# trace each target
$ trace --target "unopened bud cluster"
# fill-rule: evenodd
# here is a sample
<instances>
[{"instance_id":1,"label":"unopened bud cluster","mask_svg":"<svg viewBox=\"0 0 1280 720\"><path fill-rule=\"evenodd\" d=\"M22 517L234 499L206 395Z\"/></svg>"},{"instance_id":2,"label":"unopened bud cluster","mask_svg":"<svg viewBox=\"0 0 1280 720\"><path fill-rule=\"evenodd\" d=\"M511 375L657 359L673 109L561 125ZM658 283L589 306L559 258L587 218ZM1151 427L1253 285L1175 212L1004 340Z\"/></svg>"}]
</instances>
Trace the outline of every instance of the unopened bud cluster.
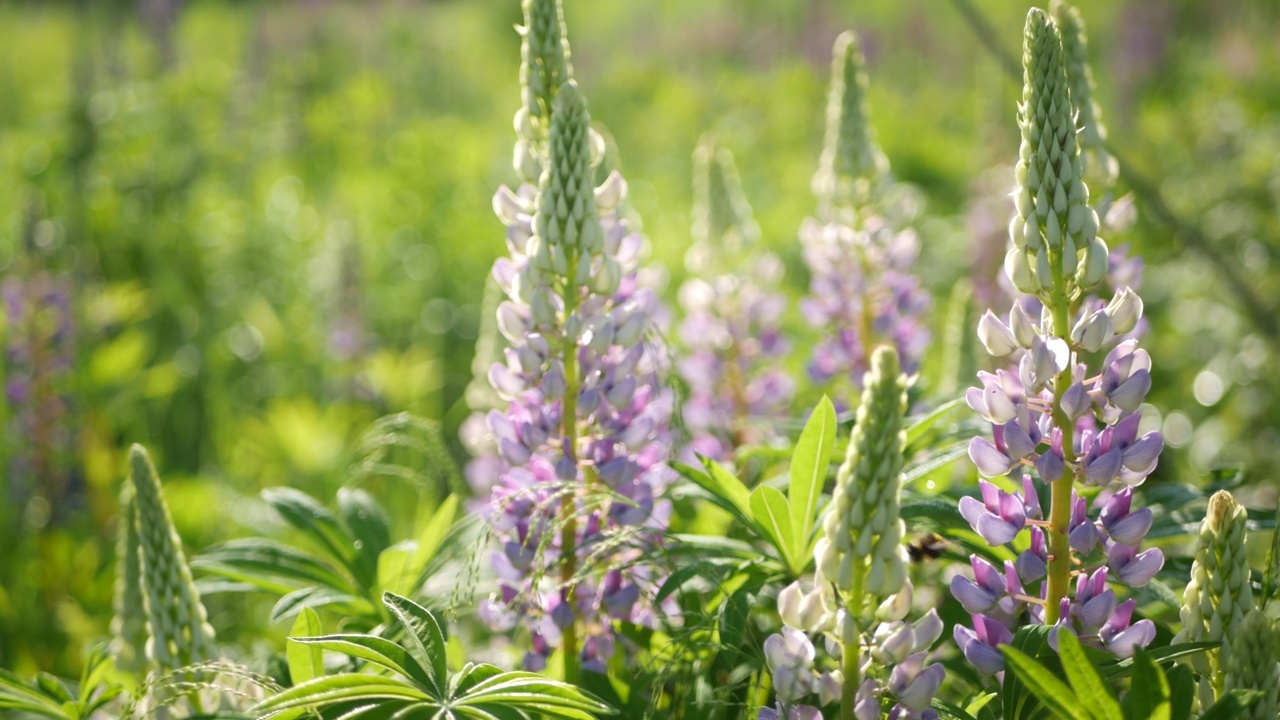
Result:
<instances>
[{"instance_id":1,"label":"unopened bud cluster","mask_svg":"<svg viewBox=\"0 0 1280 720\"><path fill-rule=\"evenodd\" d=\"M1241 717L1247 720L1271 720L1280 715L1280 640L1266 615L1255 608L1244 617L1239 626L1239 632L1229 650L1221 650L1224 669L1224 690L1229 691L1255 691L1262 695Z\"/></svg>"},{"instance_id":2,"label":"unopened bud cluster","mask_svg":"<svg viewBox=\"0 0 1280 720\"><path fill-rule=\"evenodd\" d=\"M706 137L695 152L694 242L685 259L691 276L680 288L679 299L686 314L679 333L686 350L676 368L690 390L681 412L691 439L683 451L689 460L694 453L717 460L731 459L737 446L769 440L773 421L786 416L795 385L778 364L790 348L779 328L788 303L778 288L784 266L774 254L753 247L759 232L741 187L731 154Z\"/></svg>"},{"instance_id":3,"label":"unopened bud cluster","mask_svg":"<svg viewBox=\"0 0 1280 720\"><path fill-rule=\"evenodd\" d=\"M819 578L842 591L853 591L857 577L861 579L861 590L876 596L889 596L899 591L906 579L906 555L901 543L906 531L899 512L905 434L903 425L906 409L906 379L901 373L896 352L888 347L880 347L872 357L872 365L866 379L846 459L839 469L830 507L824 519L824 535L817 544L815 554Z\"/></svg>"},{"instance_id":4,"label":"unopened bud cluster","mask_svg":"<svg viewBox=\"0 0 1280 720\"><path fill-rule=\"evenodd\" d=\"M1254 607L1247 552L1247 513L1225 489L1211 496L1205 519L1201 525L1190 579L1186 587L1181 612L1182 629L1174 642L1222 642L1221 648L1192 656L1189 661L1201 678L1199 698L1203 706L1211 705L1224 688L1225 656L1230 654L1232 645L1242 634L1241 624Z\"/></svg>"},{"instance_id":5,"label":"unopened bud cluster","mask_svg":"<svg viewBox=\"0 0 1280 720\"><path fill-rule=\"evenodd\" d=\"M1133 601L1119 602L1108 581L1144 586L1164 564L1160 549L1138 549L1153 521L1151 510L1133 508L1133 491L1155 468L1164 443L1159 431L1142 432L1141 407L1151 386L1151 358L1135 339L1120 339L1138 326L1144 309L1141 298L1129 287L1118 290L1109 301L1082 297L1106 278L1110 263L1084 181L1060 33L1049 15L1034 8L1027 17L1024 52L1025 86L1019 115L1022 138L1006 271L1016 288L1032 297L1015 299L1006 322L988 310L978 323L978 337L993 357L1013 359L1017 367L979 374L982 386L968 390L967 404L992 424L992 438L973 438L968 453L983 478L1001 480L980 482L981 498L963 498L959 508L974 530L994 547L1013 543L1024 531L1030 534L1029 548L1001 569L976 556L972 560L974 579L956 577L951 590L973 616L973 628L956 627L956 640L971 663L987 673L1001 670L1004 662L998 650L1024 622L1046 622L1046 602L1053 602L1058 625L1124 658L1153 640L1156 628L1149 620L1132 623ZM1056 600L1048 599L1048 576L1052 571L1048 541L1049 513L1041 512L1039 488L1070 483L1069 507L1061 510L1076 578L1075 588ZM1087 500L1073 489L1076 480L1105 489L1108 497L1096 519L1090 516ZM1087 356L1107 350L1100 367L1090 368Z\"/></svg>"},{"instance_id":6,"label":"unopened bud cluster","mask_svg":"<svg viewBox=\"0 0 1280 720\"><path fill-rule=\"evenodd\" d=\"M137 537L138 567L147 634L146 655L155 666L168 671L216 658L215 635L183 552L182 545L165 502L158 477L145 450L138 444L130 449L130 461L133 502L124 509L132 514L123 521L135 523ZM125 608L125 612L136 612L136 608Z\"/></svg>"}]
</instances>

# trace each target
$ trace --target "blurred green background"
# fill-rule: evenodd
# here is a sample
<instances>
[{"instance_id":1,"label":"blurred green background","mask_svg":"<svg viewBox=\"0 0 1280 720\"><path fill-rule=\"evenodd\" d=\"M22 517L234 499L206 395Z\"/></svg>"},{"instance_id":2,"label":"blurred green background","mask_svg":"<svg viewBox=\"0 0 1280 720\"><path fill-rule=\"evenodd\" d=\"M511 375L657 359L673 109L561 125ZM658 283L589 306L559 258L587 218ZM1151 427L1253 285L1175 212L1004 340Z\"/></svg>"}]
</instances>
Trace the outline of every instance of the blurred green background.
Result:
<instances>
[{"instance_id":1,"label":"blurred green background","mask_svg":"<svg viewBox=\"0 0 1280 720\"><path fill-rule=\"evenodd\" d=\"M0 422L0 667L71 672L87 644L106 635L110 612L116 499L128 442L148 444L166 480L171 509L189 548L260 528L264 515L248 498L267 485L291 485L326 499L339 485L361 431L382 414L405 411L440 421L453 446L462 419L488 266L506 248L489 200L498 185L511 182L512 115L518 104L517 0L313 2L116 1L0 3L0 271L8 301L0 329L6 394ZM868 56L873 121L897 177L918 185L927 202L920 273L935 296L934 333L946 337L945 316L975 318L975 307L950 307L955 287L989 288L997 272L1009 207L1003 199L1017 147L1015 108L1019 86L959 8L985 16L999 53L1019 53L1023 0L644 0L565 0L576 74L631 186L630 200L675 296L689 239L692 151L700 134L713 129L736 155L766 243L788 263L787 287L798 298L807 285L795 232L814 204L809 184L821 145L830 46L840 30L857 28ZM1144 283L1156 377L1150 400L1161 413L1168 445L1158 476L1194 481L1218 467L1243 465L1257 505L1274 503L1274 466L1280 459L1280 329L1280 5L1268 1L1079 0L1089 26L1100 104L1121 159L1167 201L1167 213L1139 196L1137 225L1119 239L1147 261ZM962 390L979 360L933 353L924 371L933 399ZM215 624L238 622L228 601L213 606ZM800 333L793 365L800 368L808 346Z\"/></svg>"}]
</instances>

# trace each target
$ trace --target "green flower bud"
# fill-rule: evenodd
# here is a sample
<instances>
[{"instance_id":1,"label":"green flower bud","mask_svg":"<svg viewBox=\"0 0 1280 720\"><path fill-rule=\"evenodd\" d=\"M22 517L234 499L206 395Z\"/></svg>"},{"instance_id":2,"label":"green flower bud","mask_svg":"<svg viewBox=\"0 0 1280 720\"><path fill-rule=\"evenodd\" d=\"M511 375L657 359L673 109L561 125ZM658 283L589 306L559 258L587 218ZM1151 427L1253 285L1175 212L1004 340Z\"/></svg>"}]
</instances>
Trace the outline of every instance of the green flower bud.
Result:
<instances>
[{"instance_id":1,"label":"green flower bud","mask_svg":"<svg viewBox=\"0 0 1280 720\"><path fill-rule=\"evenodd\" d=\"M1255 608L1244 617L1228 651L1222 651L1225 691L1237 690L1260 691L1264 696L1241 715L1244 720L1273 720L1280 715L1280 662L1276 662L1280 654L1280 643L1266 615Z\"/></svg>"},{"instance_id":2,"label":"green flower bud","mask_svg":"<svg viewBox=\"0 0 1280 720\"><path fill-rule=\"evenodd\" d=\"M739 252L757 238L758 230L752 216L752 210L742 190L739 176L732 154L718 144L714 136L708 134L703 136L694 154L694 182L693 237L696 243L717 244L729 253Z\"/></svg>"},{"instance_id":3,"label":"green flower bud","mask_svg":"<svg viewBox=\"0 0 1280 720\"><path fill-rule=\"evenodd\" d=\"M1097 226L1089 228L1088 190L1082 179L1083 169L1062 42L1057 26L1044 10L1032 9L1028 14L1024 34L1024 90L1018 113L1022 139L1015 175L1018 185L1014 194L1016 217L1010 222L1010 235L1015 249L1027 256L1027 266L1035 277L1034 285L1022 273L1021 263L1006 261L1006 269L1017 288L1047 296L1054 288L1053 271L1058 268L1065 283L1075 283L1078 277L1093 276L1078 260L1077 249L1089 247ZM1061 267L1056 268L1049 255L1061 259Z\"/></svg>"},{"instance_id":4,"label":"green flower bud","mask_svg":"<svg viewBox=\"0 0 1280 720\"><path fill-rule=\"evenodd\" d=\"M1191 656L1190 663L1201 677L1200 702L1205 707L1211 705L1224 690L1224 679L1221 657L1240 636L1240 626L1245 616L1254 610L1246 545L1246 512L1227 491L1218 491L1210 500L1206 517L1201 526L1190 580L1185 590L1181 618L1183 628L1173 642L1221 641L1220 650L1211 650Z\"/></svg>"},{"instance_id":5,"label":"green flower bud","mask_svg":"<svg viewBox=\"0 0 1280 720\"><path fill-rule=\"evenodd\" d=\"M145 610L141 584L141 573L139 554L139 536L137 528L133 488L128 482L121 489L117 552L117 569L114 590L114 615L111 623L112 641L111 653L120 669L125 671L138 672L146 667L145 650L147 635Z\"/></svg>"},{"instance_id":6,"label":"green flower bud","mask_svg":"<svg viewBox=\"0 0 1280 720\"><path fill-rule=\"evenodd\" d=\"M590 226L598 223L589 138L589 117L585 99L575 83L571 81L561 88L554 102L549 143L548 162L540 181L534 225L536 235L548 248L553 273L564 278L569 274L569 265L581 255L584 247L596 245L600 229ZM579 275L587 264L582 262ZM582 284L576 277L569 280Z\"/></svg>"},{"instance_id":7,"label":"green flower bud","mask_svg":"<svg viewBox=\"0 0 1280 720\"><path fill-rule=\"evenodd\" d=\"M1095 85L1088 59L1088 42L1085 24L1079 10L1061 0L1052 0L1051 12L1059 28L1064 52L1072 102L1077 111L1078 141L1081 147L1084 175L1092 185L1108 190L1115 183L1119 166L1106 150L1104 144L1107 134L1101 118L1101 111L1094 97Z\"/></svg>"},{"instance_id":8,"label":"green flower bud","mask_svg":"<svg viewBox=\"0 0 1280 720\"><path fill-rule=\"evenodd\" d=\"M524 0L523 7L525 24L517 29L522 37L520 78L522 89L523 111L526 115L526 121L518 124L544 122L551 115L554 98L559 88L573 77L567 33L564 21L561 0Z\"/></svg>"},{"instance_id":9,"label":"green flower bud","mask_svg":"<svg viewBox=\"0 0 1280 720\"><path fill-rule=\"evenodd\" d=\"M214 631L207 621L207 615L183 552L180 539L173 525L157 475L144 448L136 444L130 448L131 479L134 491L133 505L138 538L139 578L148 635L146 650L148 657L159 668L171 670L214 658Z\"/></svg>"},{"instance_id":10,"label":"green flower bud","mask_svg":"<svg viewBox=\"0 0 1280 720\"><path fill-rule=\"evenodd\" d=\"M827 534L815 553L820 576L844 592L853 590L855 574L862 574L865 592L874 597L887 597L901 591L906 578L905 553L901 545L904 529L899 512L905 434L903 428L906 409L906 378L901 374L897 352L883 345L873 352L846 458L839 470L828 517L823 520Z\"/></svg>"},{"instance_id":11,"label":"green flower bud","mask_svg":"<svg viewBox=\"0 0 1280 720\"><path fill-rule=\"evenodd\" d=\"M865 203L877 183L888 173L888 161L876 143L874 129L870 124L867 97L867 79L864 69L864 60L855 33L847 30L837 38L833 49L832 74L828 98L826 135L818 173L814 177L813 188L825 213L838 209L851 210Z\"/></svg>"}]
</instances>

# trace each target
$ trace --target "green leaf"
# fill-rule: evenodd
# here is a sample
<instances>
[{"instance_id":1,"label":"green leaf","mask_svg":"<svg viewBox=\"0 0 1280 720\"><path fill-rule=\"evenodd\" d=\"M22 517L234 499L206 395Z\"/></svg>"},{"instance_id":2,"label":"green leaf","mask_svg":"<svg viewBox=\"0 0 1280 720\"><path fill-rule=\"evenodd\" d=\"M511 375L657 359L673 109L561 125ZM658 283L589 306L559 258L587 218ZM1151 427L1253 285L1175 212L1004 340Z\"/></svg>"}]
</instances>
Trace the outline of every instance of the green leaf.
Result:
<instances>
[{"instance_id":1,"label":"green leaf","mask_svg":"<svg viewBox=\"0 0 1280 720\"><path fill-rule=\"evenodd\" d=\"M310 553L273 540L262 538L237 539L211 548L193 559L191 566L223 577L252 584L268 592L281 593L290 591L306 585L318 585L354 593L356 589L352 580L320 558Z\"/></svg>"},{"instance_id":2,"label":"green leaf","mask_svg":"<svg viewBox=\"0 0 1280 720\"><path fill-rule=\"evenodd\" d=\"M371 702L381 700L430 700L423 692L399 679L362 673L347 673L317 678L285 690L267 699L250 709L250 714L255 717L261 717L296 708L318 708L349 700L357 700Z\"/></svg>"},{"instance_id":3,"label":"green leaf","mask_svg":"<svg viewBox=\"0 0 1280 720\"><path fill-rule=\"evenodd\" d=\"M1181 643L1167 646L1153 650L1146 651L1147 656L1158 663L1166 664L1174 660L1216 648L1222 643L1218 641L1205 641L1207 642ZM1102 675L1109 680L1128 676L1132 673L1136 663L1133 657L1125 660L1099 668Z\"/></svg>"},{"instance_id":4,"label":"green leaf","mask_svg":"<svg viewBox=\"0 0 1280 720\"><path fill-rule=\"evenodd\" d=\"M397 673L418 683L425 689L433 689L434 681L423 667L411 654L409 650L389 640L377 636L360 634L336 634L327 636L300 638L292 638L294 642L333 652L342 653L377 665Z\"/></svg>"},{"instance_id":5,"label":"green leaf","mask_svg":"<svg viewBox=\"0 0 1280 720\"><path fill-rule=\"evenodd\" d=\"M955 720L977 720L971 713L955 704L939 698L934 698L931 703L931 707L938 711L942 717L949 717Z\"/></svg>"},{"instance_id":6,"label":"green leaf","mask_svg":"<svg viewBox=\"0 0 1280 720\"><path fill-rule=\"evenodd\" d=\"M1034 711L1043 709L1037 699L1026 691L1026 687L1017 673L1005 672L1000 694L1001 706L1000 717L1015 720L1021 718L1034 716ZM1048 628L1042 625L1024 626L1015 633L1012 643L1014 648L1032 657L1036 657L1047 644Z\"/></svg>"},{"instance_id":7,"label":"green leaf","mask_svg":"<svg viewBox=\"0 0 1280 720\"><path fill-rule=\"evenodd\" d=\"M1128 720L1172 720L1172 706L1169 699L1170 689L1168 681L1159 667L1149 656L1139 651L1135 656L1135 667L1129 692L1125 696L1123 702L1124 717Z\"/></svg>"},{"instance_id":8,"label":"green leaf","mask_svg":"<svg viewBox=\"0 0 1280 720\"><path fill-rule=\"evenodd\" d=\"M1231 720L1238 717L1262 695L1256 692L1232 691L1224 695L1201 715L1199 720Z\"/></svg>"},{"instance_id":9,"label":"green leaf","mask_svg":"<svg viewBox=\"0 0 1280 720\"><path fill-rule=\"evenodd\" d=\"M1176 665L1168 670L1166 674L1170 692L1171 720L1190 720L1194 703L1196 683L1191 669L1183 665Z\"/></svg>"},{"instance_id":10,"label":"green leaf","mask_svg":"<svg viewBox=\"0 0 1280 720\"><path fill-rule=\"evenodd\" d=\"M423 607L404 597L388 592L383 594L383 602L397 617L405 627L409 651L425 669L432 686L443 695L447 686L446 649L444 635L434 616Z\"/></svg>"},{"instance_id":11,"label":"green leaf","mask_svg":"<svg viewBox=\"0 0 1280 720\"><path fill-rule=\"evenodd\" d=\"M956 398L939 406L926 415L914 421L906 428L906 440L905 445L909 447L913 445L940 421L964 404L964 398Z\"/></svg>"},{"instance_id":12,"label":"green leaf","mask_svg":"<svg viewBox=\"0 0 1280 720\"><path fill-rule=\"evenodd\" d=\"M418 538L415 552L406 571L412 576L417 577L416 585L420 586L425 579L422 575L440 550L448 537L457 517L459 499L458 495L450 495L444 499L435 511ZM419 587L413 587L400 594L415 593Z\"/></svg>"},{"instance_id":13,"label":"green leaf","mask_svg":"<svg viewBox=\"0 0 1280 720\"><path fill-rule=\"evenodd\" d=\"M790 467L789 497L793 535L791 546L801 551L810 547L810 537L817 519L818 506L827 475L836 436L836 412L830 400L824 395L808 420L795 446Z\"/></svg>"},{"instance_id":14,"label":"green leaf","mask_svg":"<svg viewBox=\"0 0 1280 720\"><path fill-rule=\"evenodd\" d=\"M1059 654L1065 674L1075 692L1084 711L1095 720L1119 720L1123 717L1120 706L1092 663L1087 657L1078 639L1072 632L1058 632Z\"/></svg>"},{"instance_id":15,"label":"green leaf","mask_svg":"<svg viewBox=\"0 0 1280 720\"><path fill-rule=\"evenodd\" d=\"M967 455L968 449L968 442L956 442L937 449L920 460L907 464L903 470L903 481L904 485L908 484L946 466Z\"/></svg>"},{"instance_id":16,"label":"green leaf","mask_svg":"<svg viewBox=\"0 0 1280 720\"><path fill-rule=\"evenodd\" d=\"M382 507L364 490L349 488L340 488L337 495L338 511L342 522L352 539L354 562L367 584L372 584L376 578L377 565L380 554L391 545L390 521Z\"/></svg>"},{"instance_id":17,"label":"green leaf","mask_svg":"<svg viewBox=\"0 0 1280 720\"><path fill-rule=\"evenodd\" d=\"M792 540L794 536L791 524L790 508L785 496L777 489L763 484L750 493L749 499L752 516L756 525L762 533L777 549L780 555L791 569L797 574L803 571L803 564L796 568L799 553Z\"/></svg>"},{"instance_id":18,"label":"green leaf","mask_svg":"<svg viewBox=\"0 0 1280 720\"><path fill-rule=\"evenodd\" d=\"M507 672L492 676L470 687L464 697L454 699L451 705L458 707L478 707L490 704L539 712L552 717L571 718L591 718L595 714L611 713L609 706L571 685L528 672Z\"/></svg>"},{"instance_id":19,"label":"green leaf","mask_svg":"<svg viewBox=\"0 0 1280 720\"><path fill-rule=\"evenodd\" d=\"M293 686L324 675L323 653L320 647L311 647L295 642L286 644L286 657ZM318 614L312 608L302 608L289 634L291 640L318 636L322 634L323 628Z\"/></svg>"},{"instance_id":20,"label":"green leaf","mask_svg":"<svg viewBox=\"0 0 1280 720\"><path fill-rule=\"evenodd\" d=\"M337 517L316 499L300 491L285 486L263 489L261 496L287 523L304 533L320 546L326 549L332 558L349 567L354 557L355 548L351 538L347 535Z\"/></svg>"},{"instance_id":21,"label":"green leaf","mask_svg":"<svg viewBox=\"0 0 1280 720\"><path fill-rule=\"evenodd\" d=\"M1076 701L1070 688L1034 659L1011 646L1000 646L1006 660L1006 670L1014 673L1019 679L1041 702L1058 716L1070 720L1090 720L1090 716Z\"/></svg>"},{"instance_id":22,"label":"green leaf","mask_svg":"<svg viewBox=\"0 0 1280 720\"><path fill-rule=\"evenodd\" d=\"M956 501L937 498L926 498L903 503L899 515L908 526L913 526L913 521L923 518L933 522L940 530L966 529L970 527L968 523L959 512Z\"/></svg>"},{"instance_id":23,"label":"green leaf","mask_svg":"<svg viewBox=\"0 0 1280 720\"><path fill-rule=\"evenodd\" d=\"M749 491L742 481L717 462L706 458L700 458L706 470L705 473L678 463L674 464L677 471L709 493L723 507L746 522L750 518ZM684 472L682 468L693 471L688 473Z\"/></svg>"},{"instance_id":24,"label":"green leaf","mask_svg":"<svg viewBox=\"0 0 1280 720\"><path fill-rule=\"evenodd\" d=\"M744 586L733 593L724 603L719 619L718 626L721 645L730 665L735 662L745 636L750 610L749 586Z\"/></svg>"},{"instance_id":25,"label":"green leaf","mask_svg":"<svg viewBox=\"0 0 1280 720\"><path fill-rule=\"evenodd\" d=\"M305 587L282 596L272 608L268 622L275 623L293 617L304 608L318 608L334 606L333 609L338 610L348 615L354 615L366 618L374 617L373 607L364 599L344 592L322 587Z\"/></svg>"}]
</instances>

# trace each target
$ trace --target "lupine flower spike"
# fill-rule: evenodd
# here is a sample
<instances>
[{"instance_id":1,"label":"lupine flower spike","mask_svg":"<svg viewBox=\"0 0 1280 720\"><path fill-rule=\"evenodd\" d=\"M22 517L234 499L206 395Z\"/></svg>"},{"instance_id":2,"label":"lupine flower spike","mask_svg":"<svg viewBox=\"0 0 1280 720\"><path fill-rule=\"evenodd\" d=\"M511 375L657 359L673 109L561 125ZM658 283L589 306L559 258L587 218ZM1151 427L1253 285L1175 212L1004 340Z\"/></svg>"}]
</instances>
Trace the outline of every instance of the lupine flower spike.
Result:
<instances>
[{"instance_id":1,"label":"lupine flower spike","mask_svg":"<svg viewBox=\"0 0 1280 720\"><path fill-rule=\"evenodd\" d=\"M521 619L534 637L525 666L539 670L555 647L564 647L566 679L574 679L580 664L601 671L614 650L613 619L652 625L656 617L648 598L656 588L651 567L640 562L666 521L671 506L660 497L673 475L666 465L672 396L658 381L667 360L649 325L656 298L637 284L636 267L644 239L629 231L616 210L625 193L625 181L615 172L599 188L593 186L593 154L585 98L572 81L558 89L552 107L547 158L535 199L499 189L494 205L507 228L510 256L495 263L494 276L508 298L497 310L498 324L508 343L505 362L491 367L489 381L508 405L505 412L490 411L485 422L498 450L498 480L491 490L489 516L504 548L493 556L501 590L481 611L496 629Z\"/></svg>"},{"instance_id":2,"label":"lupine flower spike","mask_svg":"<svg viewBox=\"0 0 1280 720\"><path fill-rule=\"evenodd\" d=\"M1145 585L1164 564L1160 549L1138 550L1153 521L1149 510L1133 507L1133 490L1154 470L1163 442L1159 432L1140 433L1141 405L1150 386L1151 357L1132 338L1116 344L1117 336L1131 331L1141 318L1142 300L1127 287L1106 303L1084 300L1107 276L1109 261L1088 196L1059 30L1047 13L1034 8L1027 17L1024 51L1025 86L1019 112L1022 139L1005 271L1016 288L1034 303L1015 302L1006 322L989 311L979 320L978 337L992 356L1016 360L1016 367L978 375L983 387L969 389L967 403L992 424L992 439L973 438L968 452L982 477L981 500L964 498L959 509L975 530L993 547L1013 543L1025 532L1030 534L1029 546L1001 569L973 557L974 580L957 576L951 590L973 617L973 629L956 626L955 639L971 663L989 673L1004 666L997 649L1026 621L1053 625L1124 658L1155 638L1150 620L1132 621L1134 601L1119 602L1108 582L1117 581L1133 587ZM1093 509L1076 483L1103 488ZM1110 348L1100 367L1089 369L1084 356ZM1041 510L1040 494L1047 484L1051 500L1046 513ZM1034 317L1024 309L1033 303L1043 307Z\"/></svg>"},{"instance_id":3,"label":"lupine flower spike","mask_svg":"<svg viewBox=\"0 0 1280 720\"><path fill-rule=\"evenodd\" d=\"M1235 638L1229 649L1221 649L1224 675L1224 689L1228 691L1236 690L1261 692L1262 697L1240 717L1246 720L1272 720L1280 715L1280 641L1265 614L1257 608L1248 613L1240 623Z\"/></svg>"},{"instance_id":4,"label":"lupine flower spike","mask_svg":"<svg viewBox=\"0 0 1280 720\"><path fill-rule=\"evenodd\" d=\"M840 703L842 719L879 717L881 697L892 699L891 718L937 718L930 704L946 673L941 665L928 663L928 652L943 632L943 624L933 609L913 623L905 621L912 607L913 590L906 576L906 555L901 543L905 528L899 516L907 383L892 347L880 347L873 355L847 457L838 473L836 487L823 522L825 534L816 545L817 587L806 594L797 582L780 592L777 606L785 628L765 641L765 655L779 702L778 707L761 709L760 718L822 717L820 708L810 703L815 694L820 705ZM838 670L819 672L814 665L815 650L807 634L824 632L840 666ZM836 598L826 596L834 588Z\"/></svg>"},{"instance_id":5,"label":"lupine flower spike","mask_svg":"<svg viewBox=\"0 0 1280 720\"><path fill-rule=\"evenodd\" d=\"M138 565L147 634L146 655L159 669L172 670L203 661L215 659L215 634L207 619L207 614L183 552L181 541L173 525L156 472L144 448L135 444L130 449L130 477L133 488L133 501L126 511L132 508L137 531ZM130 565L125 561L124 568L126 582ZM126 602L133 595L125 593ZM126 614L134 609L124 608Z\"/></svg>"},{"instance_id":6,"label":"lupine flower spike","mask_svg":"<svg viewBox=\"0 0 1280 720\"><path fill-rule=\"evenodd\" d=\"M792 381L776 364L789 349L779 327L787 303L777 289L784 268L777 256L754 247L759 233L741 187L731 154L709 137L704 137L695 154L694 242L685 259L691 276L682 286L678 295L687 315L680 334L688 353L676 364L681 377L689 385L689 396L682 409L685 425L692 437L684 452L721 460L731 460L735 447L768 439L769 422L785 416L794 390Z\"/></svg>"},{"instance_id":7,"label":"lupine flower spike","mask_svg":"<svg viewBox=\"0 0 1280 720\"><path fill-rule=\"evenodd\" d=\"M919 251L918 238L911 230L900 230L886 217L894 213L879 203L891 181L886 160L875 142L867 114L865 73L855 34L847 31L836 40L829 97L826 143L813 187L818 198L818 217L806 219L799 232L805 259L811 274L810 294L801 303L807 321L827 334L815 347L808 367L811 378L819 383L846 381L857 389L867 371L870 352L879 343L893 344L907 373L914 373L929 336L919 318L930 306L930 298L909 271Z\"/></svg>"},{"instance_id":8,"label":"lupine flower spike","mask_svg":"<svg viewBox=\"0 0 1280 720\"><path fill-rule=\"evenodd\" d=\"M1247 512L1228 491L1218 491L1210 499L1206 516L1201 526L1190 580L1186 586L1181 614L1182 629L1173 642L1221 641L1221 648L1190 656L1190 664L1200 676L1199 699L1203 707L1208 707L1222 694L1225 685L1223 657L1228 653L1235 638L1241 637L1241 624L1254 607L1247 554Z\"/></svg>"}]
</instances>

